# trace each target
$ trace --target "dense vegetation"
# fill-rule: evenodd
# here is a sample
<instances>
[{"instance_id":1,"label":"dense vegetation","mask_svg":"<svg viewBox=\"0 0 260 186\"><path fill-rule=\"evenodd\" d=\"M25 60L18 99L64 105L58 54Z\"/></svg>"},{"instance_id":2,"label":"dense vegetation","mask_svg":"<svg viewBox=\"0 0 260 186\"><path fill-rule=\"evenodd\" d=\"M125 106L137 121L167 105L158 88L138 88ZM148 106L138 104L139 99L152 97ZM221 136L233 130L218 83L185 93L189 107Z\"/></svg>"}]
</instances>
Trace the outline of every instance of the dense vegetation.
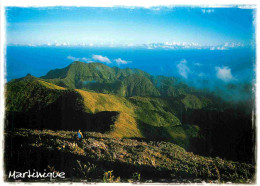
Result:
<instances>
[{"instance_id":1,"label":"dense vegetation","mask_svg":"<svg viewBox=\"0 0 260 186\"><path fill-rule=\"evenodd\" d=\"M117 137L136 137L174 141L181 146L188 146L189 142L189 133L186 133L179 120L175 115L177 111L172 107L173 103L160 98L136 97L127 98L109 94L104 94L84 91L79 89L73 90L58 88L54 90L55 85L50 88L52 84L47 83L36 77L28 76L27 77L8 83L7 88L7 115L6 119L9 128L23 127L25 128L42 129L46 128L54 130L75 130L79 129L91 131L105 132Z\"/></svg>"},{"instance_id":2,"label":"dense vegetation","mask_svg":"<svg viewBox=\"0 0 260 186\"><path fill-rule=\"evenodd\" d=\"M229 181L237 183L248 183L252 181L254 174L254 167L249 164L228 161L218 158L208 158L196 155L186 151L182 148L170 142L144 141L140 141L128 139L113 138L103 134L90 132L84 133L84 139L79 141L75 139L76 132L66 131L37 130L21 129L6 134L7 144L7 148L13 147L13 159L9 154L5 154L5 161L9 163L7 169L22 171L26 171L31 168L32 169L36 167L41 170L46 169L50 171L65 171L66 175L66 181L76 180L80 180L100 182L145 182L149 181L162 182L196 182L200 183L204 181L211 183L221 183ZM41 161L34 161L39 159L40 157ZM7 152L11 153L9 148ZM21 159L25 161L18 161Z\"/></svg>"},{"instance_id":3,"label":"dense vegetation","mask_svg":"<svg viewBox=\"0 0 260 186\"><path fill-rule=\"evenodd\" d=\"M75 89L92 90L96 92L117 94L117 95L130 97L133 96L165 96L169 97L176 96L190 92L194 90L183 83L179 81L172 77L168 77L160 76L156 77L152 76L145 72L138 69L122 69L115 67L112 68L100 63L85 63L77 61L62 69L57 69L49 71L46 75L41 77L47 81L62 87Z\"/></svg>"},{"instance_id":4,"label":"dense vegetation","mask_svg":"<svg viewBox=\"0 0 260 186\"><path fill-rule=\"evenodd\" d=\"M126 142L139 144L141 149L132 149L128 154L134 158L128 163L120 159L120 165L136 170L134 160L142 151L147 149L149 155L158 150L158 154L154 156L158 165L153 165L150 161L142 160L142 172L126 172L127 178L131 174L143 174L143 179L152 175L158 175L160 179L171 179L188 177L193 179L197 177L209 180L235 181L245 181L252 178L255 161L254 157L255 149L255 132L252 112L254 100L237 103L228 102L210 93L202 92L192 88L172 77L159 76L155 77L137 69L126 69L112 68L99 63L86 64L81 62L75 62L63 69L52 70L45 76L38 78L28 75L23 78L10 81L6 86L6 106L5 129L11 134L19 128L26 128L15 133L15 138L19 138L18 146L29 141L28 149L33 147L49 153L55 153L48 150L52 145L55 149L59 143L66 146L67 137L56 143L44 140L40 146L35 144L35 135L30 137L29 133L38 133L42 135L49 135L46 129L75 131L79 129L90 132L98 132L101 142L105 136L113 145L107 145L109 153L113 152L113 146L120 142L123 148L127 148ZM101 164L108 164L105 170L109 171L108 167L112 165L115 174L117 164L107 159L106 150L100 150ZM187 166L195 166L195 168L188 171L183 169L172 172L178 163L184 163L186 159ZM89 141L85 141L80 144L82 155L76 157L74 164L76 160L82 161L87 151L83 147L85 143L89 145ZM248 171L248 168L240 167L239 164L213 157L218 157L229 160L246 163L242 165L250 167L250 173L241 173L237 171ZM182 154L182 162L176 161L171 148ZM57 132L57 135L67 135L72 136L73 132ZM199 157L205 164L200 166L195 157ZM209 173L204 177L204 166L208 167ZM51 131L50 139L56 137L55 132ZM162 154L163 150L170 153L169 157ZM192 152L209 158L194 155L185 151ZM240 180L234 175L244 175ZM89 159L87 163L93 163L94 159ZM61 148L63 156L66 148ZM153 173L147 172L152 167ZM170 164L167 168L165 161ZM70 140L68 144L76 142ZM219 175L223 168L222 176ZM68 157L72 156L70 151ZM230 166L234 168L231 172ZM166 149L159 149L165 146ZM211 165L211 161L216 162ZM24 137L23 133L27 133ZM92 136L90 138L97 139Z\"/></svg>"}]
</instances>

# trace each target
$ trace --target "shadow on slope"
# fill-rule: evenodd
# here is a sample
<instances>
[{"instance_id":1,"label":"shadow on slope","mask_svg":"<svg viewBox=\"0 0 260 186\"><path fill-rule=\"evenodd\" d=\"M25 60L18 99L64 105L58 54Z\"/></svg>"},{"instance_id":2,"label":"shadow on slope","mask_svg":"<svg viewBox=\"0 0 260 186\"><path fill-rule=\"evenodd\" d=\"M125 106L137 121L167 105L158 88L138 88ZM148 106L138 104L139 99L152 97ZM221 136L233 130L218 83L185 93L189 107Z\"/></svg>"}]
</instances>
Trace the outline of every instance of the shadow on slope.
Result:
<instances>
[{"instance_id":1,"label":"shadow on slope","mask_svg":"<svg viewBox=\"0 0 260 186\"><path fill-rule=\"evenodd\" d=\"M50 104L46 107L37 106L41 110L32 109L28 111L24 112L16 112L12 111L6 112L6 127L9 131L14 128L22 128L41 129L64 130L80 130L97 131L103 133L110 130L119 113L115 111L105 111L94 114L87 113L84 111L84 107L82 103L82 97L77 93L73 91L64 91L64 93L54 102Z\"/></svg>"},{"instance_id":2,"label":"shadow on slope","mask_svg":"<svg viewBox=\"0 0 260 186\"><path fill-rule=\"evenodd\" d=\"M194 139L191 143L190 147L188 150L201 155L214 157L219 156L230 160L246 162L254 164L255 162L254 155L255 149L255 133L254 126L252 126L252 120L250 114L245 114L243 110L233 109L229 109L222 111L215 110L197 109L189 109L185 112L183 112L182 119L182 123L192 123L199 126L200 130L200 134L204 137L199 139Z\"/></svg>"}]
</instances>

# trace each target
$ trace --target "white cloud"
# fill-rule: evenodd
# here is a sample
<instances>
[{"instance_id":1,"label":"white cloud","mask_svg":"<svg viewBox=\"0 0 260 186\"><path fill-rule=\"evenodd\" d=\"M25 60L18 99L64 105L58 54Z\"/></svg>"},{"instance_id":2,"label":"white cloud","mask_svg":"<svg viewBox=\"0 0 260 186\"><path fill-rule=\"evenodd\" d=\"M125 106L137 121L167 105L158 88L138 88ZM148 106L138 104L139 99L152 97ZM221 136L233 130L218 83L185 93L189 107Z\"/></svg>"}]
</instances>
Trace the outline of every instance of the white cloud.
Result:
<instances>
[{"instance_id":1,"label":"white cloud","mask_svg":"<svg viewBox=\"0 0 260 186\"><path fill-rule=\"evenodd\" d=\"M72 56L67 56L67 59L74 61L79 61L80 59L81 58L77 58Z\"/></svg>"},{"instance_id":2,"label":"white cloud","mask_svg":"<svg viewBox=\"0 0 260 186\"><path fill-rule=\"evenodd\" d=\"M218 50L226 50L228 49L223 46L215 48Z\"/></svg>"},{"instance_id":3,"label":"white cloud","mask_svg":"<svg viewBox=\"0 0 260 186\"><path fill-rule=\"evenodd\" d=\"M159 11L163 8L161 7L152 7L151 10L155 11Z\"/></svg>"},{"instance_id":4,"label":"white cloud","mask_svg":"<svg viewBox=\"0 0 260 186\"><path fill-rule=\"evenodd\" d=\"M92 55L92 59L97 61L109 64L111 63L110 59L105 56L99 55Z\"/></svg>"},{"instance_id":5,"label":"white cloud","mask_svg":"<svg viewBox=\"0 0 260 186\"><path fill-rule=\"evenodd\" d=\"M214 11L214 9L202 9L203 14L208 13L213 13Z\"/></svg>"},{"instance_id":6,"label":"white cloud","mask_svg":"<svg viewBox=\"0 0 260 186\"><path fill-rule=\"evenodd\" d=\"M122 60L121 58L118 58L114 60L118 65L123 64L127 64L131 62L131 61Z\"/></svg>"},{"instance_id":7,"label":"white cloud","mask_svg":"<svg viewBox=\"0 0 260 186\"><path fill-rule=\"evenodd\" d=\"M88 62L88 63L92 62L91 59L84 57L80 59L81 61Z\"/></svg>"},{"instance_id":8,"label":"white cloud","mask_svg":"<svg viewBox=\"0 0 260 186\"><path fill-rule=\"evenodd\" d=\"M188 78L188 74L190 71L189 67L187 66L187 62L184 58L179 64L177 64L178 71L181 76L185 78Z\"/></svg>"},{"instance_id":9,"label":"white cloud","mask_svg":"<svg viewBox=\"0 0 260 186\"><path fill-rule=\"evenodd\" d=\"M227 66L223 66L225 67L220 68L222 67L215 67L215 69L217 72L216 76L220 79L226 82L233 80L233 75L232 77L231 69Z\"/></svg>"},{"instance_id":10,"label":"white cloud","mask_svg":"<svg viewBox=\"0 0 260 186\"><path fill-rule=\"evenodd\" d=\"M71 56L67 56L67 60L68 59L72 61L80 61L89 63L92 62L91 59L85 57L79 58L78 58Z\"/></svg>"},{"instance_id":11,"label":"white cloud","mask_svg":"<svg viewBox=\"0 0 260 186\"><path fill-rule=\"evenodd\" d=\"M90 58L83 57L81 58L76 57L69 55L71 56L67 56L67 60L68 59L72 61L80 61L88 63L97 62L107 63L108 64L112 63L108 57L100 55L92 55L92 57ZM116 65L126 64L131 63L131 61L127 61L120 58L119 58L112 60L118 64Z\"/></svg>"},{"instance_id":12,"label":"white cloud","mask_svg":"<svg viewBox=\"0 0 260 186\"><path fill-rule=\"evenodd\" d=\"M229 49L224 46L216 46L214 47L210 47L210 50L227 50Z\"/></svg>"},{"instance_id":13,"label":"white cloud","mask_svg":"<svg viewBox=\"0 0 260 186\"><path fill-rule=\"evenodd\" d=\"M202 66L202 64L200 63L196 63L193 65L198 66Z\"/></svg>"}]
</instances>

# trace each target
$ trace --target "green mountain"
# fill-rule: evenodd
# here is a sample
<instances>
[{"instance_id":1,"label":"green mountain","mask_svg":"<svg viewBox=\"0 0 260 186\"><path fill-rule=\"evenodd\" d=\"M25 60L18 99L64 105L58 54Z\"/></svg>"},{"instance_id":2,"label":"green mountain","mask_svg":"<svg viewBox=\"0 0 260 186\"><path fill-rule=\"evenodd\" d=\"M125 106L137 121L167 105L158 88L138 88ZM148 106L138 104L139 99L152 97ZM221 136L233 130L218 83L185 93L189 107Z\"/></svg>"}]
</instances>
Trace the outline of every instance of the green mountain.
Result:
<instances>
[{"instance_id":1,"label":"green mountain","mask_svg":"<svg viewBox=\"0 0 260 186\"><path fill-rule=\"evenodd\" d=\"M190 87L173 77L152 76L138 69L127 69L111 68L101 63L89 63L75 62L65 68L52 70L45 76L38 78L28 75L23 78L10 81L6 85L6 114L5 121L7 130L18 128L63 130L78 130L98 132L114 137L125 138L136 138L145 140L168 141L176 144L192 152L206 156L219 156L227 159L252 163L254 162L254 128L252 128L251 113L245 112L252 103L243 103L239 104L229 103L211 94L203 93Z\"/></svg>"},{"instance_id":2,"label":"green mountain","mask_svg":"<svg viewBox=\"0 0 260 186\"><path fill-rule=\"evenodd\" d=\"M65 88L89 90L102 93L110 93L128 97L135 96L151 96L156 97L161 96L166 97L171 97L186 94L195 90L191 88L185 84L179 81L172 77L157 76L157 77L152 76L145 72L138 69L122 69L115 67L112 68L100 63L85 63L77 61L62 69L57 69L49 71L46 75L41 78L49 82Z\"/></svg>"},{"instance_id":3,"label":"green mountain","mask_svg":"<svg viewBox=\"0 0 260 186\"><path fill-rule=\"evenodd\" d=\"M157 139L163 139L177 142L183 146L188 146L190 137L182 126L180 121L176 115L177 109L172 107L173 102L170 102L161 98L137 97L126 98L118 95L97 93L77 89L73 90L63 88L45 81L39 78L29 75L23 78L12 81L7 84L6 109L11 125L17 127L41 128L62 129L77 129L104 132L108 133L115 137L135 137ZM98 116L100 121L96 121ZM176 133L176 128L179 131Z\"/></svg>"},{"instance_id":4,"label":"green mountain","mask_svg":"<svg viewBox=\"0 0 260 186\"><path fill-rule=\"evenodd\" d=\"M138 69L120 69L115 67L111 68L103 64L99 63L92 63L74 62L66 68L60 69L52 70L45 75L46 76L40 77L51 83L67 88L69 88L76 89L74 88L92 90L96 92L111 93L120 95L125 96L133 96L137 92L144 92L143 94L147 95L154 94L159 95L154 90L149 90L154 88L149 80L150 75ZM131 81L137 81L142 79L142 83L146 88L137 87L133 82L131 86L127 84ZM136 75L131 78L130 75Z\"/></svg>"}]
</instances>

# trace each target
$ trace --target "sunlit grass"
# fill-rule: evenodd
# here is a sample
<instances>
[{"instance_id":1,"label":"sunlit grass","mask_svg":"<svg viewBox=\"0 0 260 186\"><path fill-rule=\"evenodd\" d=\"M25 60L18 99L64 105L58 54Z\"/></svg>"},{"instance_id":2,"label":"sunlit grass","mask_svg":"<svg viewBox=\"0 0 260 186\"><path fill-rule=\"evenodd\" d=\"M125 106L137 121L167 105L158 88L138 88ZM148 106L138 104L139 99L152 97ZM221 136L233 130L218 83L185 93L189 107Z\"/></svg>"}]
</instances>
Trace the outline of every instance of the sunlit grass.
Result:
<instances>
[{"instance_id":1,"label":"sunlit grass","mask_svg":"<svg viewBox=\"0 0 260 186\"><path fill-rule=\"evenodd\" d=\"M138 128L137 123L135 118L128 114L123 112L124 113L120 113L115 123L114 122L115 127L113 131L109 133L111 136L123 138L124 137L144 137L141 133L139 129Z\"/></svg>"},{"instance_id":2,"label":"sunlit grass","mask_svg":"<svg viewBox=\"0 0 260 186\"><path fill-rule=\"evenodd\" d=\"M38 79L39 82L47 88L51 89L64 90L66 89L64 88L51 83Z\"/></svg>"},{"instance_id":3,"label":"sunlit grass","mask_svg":"<svg viewBox=\"0 0 260 186\"><path fill-rule=\"evenodd\" d=\"M86 107L86 109L91 111L91 113L96 113L102 111L114 111L125 112L132 115L134 114L133 105L123 97L121 97L114 95L99 93L90 92L77 89L76 89L82 96L84 99L84 103Z\"/></svg>"}]
</instances>

